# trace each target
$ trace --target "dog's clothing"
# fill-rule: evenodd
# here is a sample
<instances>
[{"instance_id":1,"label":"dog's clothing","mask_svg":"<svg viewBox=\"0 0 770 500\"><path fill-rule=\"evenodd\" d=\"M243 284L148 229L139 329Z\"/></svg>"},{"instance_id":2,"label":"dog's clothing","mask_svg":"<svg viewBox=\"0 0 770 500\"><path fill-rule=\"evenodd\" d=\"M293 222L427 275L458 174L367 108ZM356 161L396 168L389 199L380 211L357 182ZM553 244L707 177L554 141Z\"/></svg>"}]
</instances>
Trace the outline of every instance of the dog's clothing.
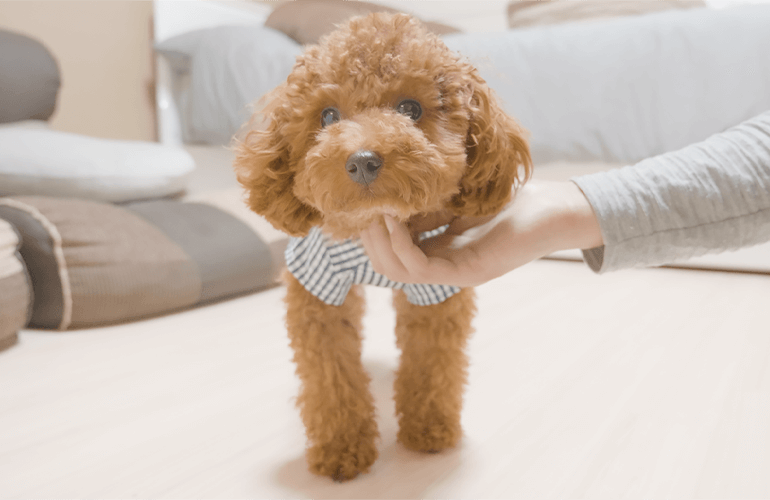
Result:
<instances>
[{"instance_id":1,"label":"dog's clothing","mask_svg":"<svg viewBox=\"0 0 770 500\"><path fill-rule=\"evenodd\" d=\"M358 240L349 240L338 242L325 235L318 227L313 227L305 238L292 238L285 252L285 256L288 269L309 292L328 304L338 306L343 304L349 290L353 284L369 284L403 290L409 302L416 305L429 305L441 303L460 291L459 287L443 285L417 284L408 284L392 281L373 270L370 260Z\"/></svg>"}]
</instances>

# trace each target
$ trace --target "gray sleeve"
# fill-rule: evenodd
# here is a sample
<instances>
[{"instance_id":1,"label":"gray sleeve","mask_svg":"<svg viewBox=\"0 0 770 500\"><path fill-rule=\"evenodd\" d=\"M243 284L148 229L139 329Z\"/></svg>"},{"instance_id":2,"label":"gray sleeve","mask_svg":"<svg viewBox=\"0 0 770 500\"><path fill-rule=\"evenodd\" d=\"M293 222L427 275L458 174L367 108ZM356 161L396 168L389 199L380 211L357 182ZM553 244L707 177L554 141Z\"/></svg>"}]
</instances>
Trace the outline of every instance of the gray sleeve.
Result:
<instances>
[{"instance_id":1,"label":"gray sleeve","mask_svg":"<svg viewBox=\"0 0 770 500\"><path fill-rule=\"evenodd\" d=\"M702 142L619 169L573 178L590 203L600 223L604 246L582 251L585 261L595 271L599 273L626 268L669 264L705 254L737 249L770 240L770 111L754 118Z\"/></svg>"}]
</instances>

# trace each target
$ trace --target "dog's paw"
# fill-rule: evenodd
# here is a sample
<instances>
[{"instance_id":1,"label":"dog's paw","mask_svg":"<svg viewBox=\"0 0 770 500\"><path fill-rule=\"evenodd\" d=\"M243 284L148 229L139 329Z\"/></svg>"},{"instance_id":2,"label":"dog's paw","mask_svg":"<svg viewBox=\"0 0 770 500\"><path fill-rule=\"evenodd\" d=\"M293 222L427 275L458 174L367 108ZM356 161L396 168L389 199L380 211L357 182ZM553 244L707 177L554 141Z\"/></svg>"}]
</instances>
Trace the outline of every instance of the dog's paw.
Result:
<instances>
[{"instance_id":1,"label":"dog's paw","mask_svg":"<svg viewBox=\"0 0 770 500\"><path fill-rule=\"evenodd\" d=\"M373 442L369 443L365 442L348 443L334 442L323 445L313 446L307 450L307 458L310 470L315 474L328 476L337 482L344 482L355 478L361 473L366 473L379 455Z\"/></svg>"},{"instance_id":2,"label":"dog's paw","mask_svg":"<svg viewBox=\"0 0 770 500\"><path fill-rule=\"evenodd\" d=\"M429 419L419 420L415 419L401 418L400 427L397 438L399 442L407 448L416 451L427 453L437 453L445 449L453 447L457 444L462 434L462 430L459 422L454 422L444 418Z\"/></svg>"}]
</instances>

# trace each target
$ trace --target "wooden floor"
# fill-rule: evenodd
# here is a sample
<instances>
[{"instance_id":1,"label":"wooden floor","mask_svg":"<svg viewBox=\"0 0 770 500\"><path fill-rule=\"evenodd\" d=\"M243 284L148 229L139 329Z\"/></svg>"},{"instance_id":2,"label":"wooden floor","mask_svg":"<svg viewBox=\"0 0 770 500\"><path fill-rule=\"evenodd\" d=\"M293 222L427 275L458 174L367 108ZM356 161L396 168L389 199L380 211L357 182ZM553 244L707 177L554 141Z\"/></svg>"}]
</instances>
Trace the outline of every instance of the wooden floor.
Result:
<instances>
[{"instance_id":1,"label":"wooden floor","mask_svg":"<svg viewBox=\"0 0 770 500\"><path fill-rule=\"evenodd\" d=\"M125 325L65 333L24 331L18 346L0 354L0 498L62 497L73 498L266 498L516 498L770 498L770 275L667 269L632 270L597 277L579 262L538 261L478 289L479 313L471 346L472 363L463 418L465 435L458 449L429 456L409 452L395 442L396 426L392 396L393 372L397 365L389 291L370 288L364 356L379 409L380 457L370 473L342 485L308 474L303 457L304 434L293 399L298 388L284 331L281 288L177 314Z\"/></svg>"}]
</instances>

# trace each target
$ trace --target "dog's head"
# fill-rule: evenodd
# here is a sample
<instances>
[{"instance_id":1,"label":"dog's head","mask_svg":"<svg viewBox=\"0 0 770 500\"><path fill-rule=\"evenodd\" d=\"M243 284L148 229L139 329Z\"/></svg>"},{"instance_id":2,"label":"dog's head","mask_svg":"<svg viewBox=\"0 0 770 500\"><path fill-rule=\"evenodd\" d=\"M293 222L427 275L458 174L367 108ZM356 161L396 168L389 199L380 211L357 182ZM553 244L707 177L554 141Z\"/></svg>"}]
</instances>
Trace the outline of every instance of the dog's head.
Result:
<instances>
[{"instance_id":1,"label":"dog's head","mask_svg":"<svg viewBox=\"0 0 770 500\"><path fill-rule=\"evenodd\" d=\"M522 128L503 112L478 71L407 15L374 14L356 19L324 38L319 45L309 46L296 63L286 83L273 92L265 112L269 122L266 129L250 131L239 145L235 166L239 180L248 192L248 203L254 211L265 216L275 227L299 237L317 224L336 238L352 237L385 212L403 221L414 215L449 208L455 215L485 215L497 212L510 199L512 187L529 177L532 165Z\"/></svg>"}]
</instances>

